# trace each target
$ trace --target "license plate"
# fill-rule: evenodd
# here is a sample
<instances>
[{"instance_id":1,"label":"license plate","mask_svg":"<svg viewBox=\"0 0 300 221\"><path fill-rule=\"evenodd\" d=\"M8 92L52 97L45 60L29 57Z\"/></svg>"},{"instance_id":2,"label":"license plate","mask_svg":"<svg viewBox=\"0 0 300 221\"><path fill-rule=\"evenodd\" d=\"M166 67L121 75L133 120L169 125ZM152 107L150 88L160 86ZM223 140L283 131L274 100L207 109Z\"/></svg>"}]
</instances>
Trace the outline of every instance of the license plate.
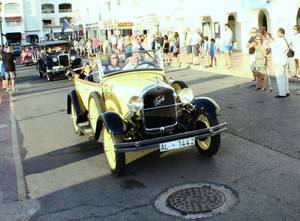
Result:
<instances>
[{"instance_id":1,"label":"license plate","mask_svg":"<svg viewBox=\"0 0 300 221\"><path fill-rule=\"evenodd\" d=\"M165 152L165 151L177 149L181 148L195 145L195 138L193 137L191 138L187 138L174 141L163 143L159 144L160 150L161 152Z\"/></svg>"}]
</instances>

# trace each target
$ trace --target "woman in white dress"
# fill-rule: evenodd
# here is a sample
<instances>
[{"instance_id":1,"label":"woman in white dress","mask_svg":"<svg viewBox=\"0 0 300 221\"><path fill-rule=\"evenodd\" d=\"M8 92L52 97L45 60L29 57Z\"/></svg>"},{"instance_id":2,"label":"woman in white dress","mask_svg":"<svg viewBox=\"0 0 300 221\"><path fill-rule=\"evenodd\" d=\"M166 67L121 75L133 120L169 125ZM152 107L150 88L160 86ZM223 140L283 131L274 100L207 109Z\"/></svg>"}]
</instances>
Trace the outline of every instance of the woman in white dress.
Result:
<instances>
[{"instance_id":1,"label":"woman in white dress","mask_svg":"<svg viewBox=\"0 0 300 221\"><path fill-rule=\"evenodd\" d=\"M298 78L300 78L299 68L300 62L300 27L299 25L295 25L293 28L294 34L293 39L291 43L291 45L294 51L295 69L296 72L295 73L293 76L293 77Z\"/></svg>"}]
</instances>

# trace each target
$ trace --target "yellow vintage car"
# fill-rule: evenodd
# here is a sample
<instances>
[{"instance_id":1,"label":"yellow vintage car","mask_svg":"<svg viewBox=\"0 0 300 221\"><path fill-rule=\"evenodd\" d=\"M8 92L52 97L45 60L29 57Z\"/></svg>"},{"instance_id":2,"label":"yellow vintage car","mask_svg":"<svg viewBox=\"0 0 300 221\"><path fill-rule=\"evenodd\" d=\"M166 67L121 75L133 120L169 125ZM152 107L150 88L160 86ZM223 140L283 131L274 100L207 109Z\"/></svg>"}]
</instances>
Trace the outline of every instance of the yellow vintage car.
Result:
<instances>
[{"instance_id":1,"label":"yellow vintage car","mask_svg":"<svg viewBox=\"0 0 300 221\"><path fill-rule=\"evenodd\" d=\"M168 79L164 71L161 51L146 51L142 50L124 54L98 55L92 65L86 66L83 73L74 76L75 89L70 92L67 97L67 112L71 117L76 134L80 135L84 134L95 139L103 144L104 151L109 168L114 175L121 175L126 166L126 155L130 152L137 152L149 149L156 149L162 152L188 147L196 147L200 153L209 156L216 154L219 149L221 140L220 133L226 129L226 123L219 124L218 117L222 112L219 106L212 98L202 97L194 97L192 91L184 82Z\"/></svg>"}]
</instances>

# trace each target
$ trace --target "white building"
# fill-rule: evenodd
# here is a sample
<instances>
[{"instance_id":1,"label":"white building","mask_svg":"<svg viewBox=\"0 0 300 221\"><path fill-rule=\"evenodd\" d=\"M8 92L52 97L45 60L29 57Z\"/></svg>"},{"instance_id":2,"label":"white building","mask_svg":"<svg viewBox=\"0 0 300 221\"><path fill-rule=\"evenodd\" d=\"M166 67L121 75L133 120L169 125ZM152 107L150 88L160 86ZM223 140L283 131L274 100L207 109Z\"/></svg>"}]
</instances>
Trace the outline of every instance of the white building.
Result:
<instances>
[{"instance_id":1,"label":"white building","mask_svg":"<svg viewBox=\"0 0 300 221\"><path fill-rule=\"evenodd\" d=\"M184 32L187 28L201 30L203 34L209 37L221 38L224 31L224 24L229 23L233 31L235 48L246 52L246 44L248 40L251 27L260 27L265 26L274 36L278 27L282 27L286 29L288 35L292 34L292 26L300 22L300 15L299 10L300 4L299 0L227 0L163 0L102 0L101 9L103 28L107 31L118 28L118 23L123 22L127 22L132 24L132 30L140 32L146 30L151 34L157 32L166 33L169 31L178 31L183 38Z\"/></svg>"},{"instance_id":2,"label":"white building","mask_svg":"<svg viewBox=\"0 0 300 221\"><path fill-rule=\"evenodd\" d=\"M64 19L71 20L79 16L79 11L82 2L78 0L2 0L1 14L2 20L2 32L5 34L8 41L20 41L24 42L27 41L44 40L48 36L53 34L56 38L61 31ZM74 35L78 28L75 24L76 27L69 27L64 31L70 35Z\"/></svg>"}]
</instances>

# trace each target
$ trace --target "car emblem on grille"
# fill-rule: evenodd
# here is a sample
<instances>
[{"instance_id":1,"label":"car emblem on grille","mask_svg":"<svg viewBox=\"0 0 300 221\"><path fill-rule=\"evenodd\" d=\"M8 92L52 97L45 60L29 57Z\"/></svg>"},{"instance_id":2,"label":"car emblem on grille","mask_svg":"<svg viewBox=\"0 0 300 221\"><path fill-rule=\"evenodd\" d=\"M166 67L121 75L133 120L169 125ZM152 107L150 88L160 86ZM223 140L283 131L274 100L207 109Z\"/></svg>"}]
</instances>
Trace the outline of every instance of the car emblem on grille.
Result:
<instances>
[{"instance_id":1,"label":"car emblem on grille","mask_svg":"<svg viewBox=\"0 0 300 221\"><path fill-rule=\"evenodd\" d=\"M158 96L158 97L154 99L154 105L155 107L162 103L162 102L166 100L165 99L164 95L162 95Z\"/></svg>"},{"instance_id":2,"label":"car emblem on grille","mask_svg":"<svg viewBox=\"0 0 300 221\"><path fill-rule=\"evenodd\" d=\"M161 127L160 130L160 132L164 132L165 131L165 127Z\"/></svg>"}]
</instances>

